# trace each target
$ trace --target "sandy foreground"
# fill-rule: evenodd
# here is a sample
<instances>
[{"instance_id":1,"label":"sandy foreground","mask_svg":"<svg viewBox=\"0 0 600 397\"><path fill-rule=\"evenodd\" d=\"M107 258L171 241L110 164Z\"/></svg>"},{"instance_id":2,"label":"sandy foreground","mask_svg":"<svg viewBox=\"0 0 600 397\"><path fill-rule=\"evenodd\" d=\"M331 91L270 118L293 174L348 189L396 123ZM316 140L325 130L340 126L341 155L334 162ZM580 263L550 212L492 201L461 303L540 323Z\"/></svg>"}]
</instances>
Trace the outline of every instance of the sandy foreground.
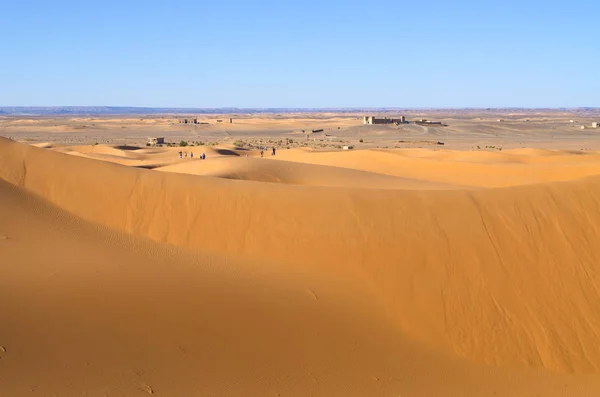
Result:
<instances>
[{"instance_id":1,"label":"sandy foreground","mask_svg":"<svg viewBox=\"0 0 600 397\"><path fill-rule=\"evenodd\" d=\"M257 151L224 140L215 145L183 148L103 143L95 145L26 144L0 137L0 396L338 396L600 396L600 151L575 149L577 138L563 150L553 146L481 150L375 147L346 151L295 146L261 158ZM188 158L179 159L178 151L188 151Z\"/></svg>"}]
</instances>

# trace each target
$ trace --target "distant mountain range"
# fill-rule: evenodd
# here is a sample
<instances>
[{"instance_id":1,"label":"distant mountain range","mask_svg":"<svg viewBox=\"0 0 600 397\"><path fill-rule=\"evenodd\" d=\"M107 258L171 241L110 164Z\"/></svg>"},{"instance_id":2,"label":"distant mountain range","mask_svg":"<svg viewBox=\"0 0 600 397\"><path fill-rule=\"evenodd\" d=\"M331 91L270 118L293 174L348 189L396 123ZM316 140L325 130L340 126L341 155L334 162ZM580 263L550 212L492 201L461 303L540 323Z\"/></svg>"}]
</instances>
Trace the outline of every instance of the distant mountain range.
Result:
<instances>
[{"instance_id":1,"label":"distant mountain range","mask_svg":"<svg viewBox=\"0 0 600 397\"><path fill-rule=\"evenodd\" d=\"M94 106L67 106L45 107L26 107L15 106L11 107L0 107L0 115L55 116L66 115L80 116L91 115L150 115L173 114L254 114L301 113L345 113L368 112L374 113L389 112L404 112L408 113L423 112L443 112L472 113L476 112L483 113L524 112L570 112L588 114L600 114L600 108L591 107L569 108L458 108L454 109L448 108L396 108L392 107L370 108L251 108L168 108L134 107Z\"/></svg>"},{"instance_id":2,"label":"distant mountain range","mask_svg":"<svg viewBox=\"0 0 600 397\"><path fill-rule=\"evenodd\" d=\"M173 114L259 114L263 113L267 114L286 113L326 113L330 112L343 113L357 112L362 110L375 111L391 111L395 108L376 108L371 109L363 108L255 108L235 108L231 107L223 108L164 108L142 107L123 107L101 106L70 106L48 107L16 107L0 107L0 114L5 115L150 115Z\"/></svg>"}]
</instances>

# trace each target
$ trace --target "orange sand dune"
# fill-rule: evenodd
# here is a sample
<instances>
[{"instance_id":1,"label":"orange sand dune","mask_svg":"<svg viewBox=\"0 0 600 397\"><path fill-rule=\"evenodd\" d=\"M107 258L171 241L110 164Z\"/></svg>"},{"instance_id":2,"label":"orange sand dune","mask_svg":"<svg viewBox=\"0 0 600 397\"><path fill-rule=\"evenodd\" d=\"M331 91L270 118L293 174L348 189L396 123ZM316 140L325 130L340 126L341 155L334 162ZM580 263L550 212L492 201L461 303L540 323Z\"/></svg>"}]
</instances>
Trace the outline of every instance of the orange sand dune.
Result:
<instances>
[{"instance_id":1,"label":"orange sand dune","mask_svg":"<svg viewBox=\"0 0 600 397\"><path fill-rule=\"evenodd\" d=\"M359 188L427 190L437 190L458 188L457 186L425 181L414 180L369 172L338 167L324 166L283 161L270 162L260 158L242 157L219 157L205 161L187 161L155 169L158 171L162 171L196 175L210 176L230 179L313 186L348 187Z\"/></svg>"},{"instance_id":2,"label":"orange sand dune","mask_svg":"<svg viewBox=\"0 0 600 397\"><path fill-rule=\"evenodd\" d=\"M70 146L57 148L56 151L73 155L101 160L134 167L153 169L189 160L191 160L191 155L195 153L197 159L203 152L210 158L228 157L231 156L236 157L247 153L246 150L233 148L200 146L190 147L166 147L144 148L132 146L108 145L85 145L83 146ZM179 152L184 152L187 157L179 159Z\"/></svg>"},{"instance_id":3,"label":"orange sand dune","mask_svg":"<svg viewBox=\"0 0 600 397\"><path fill-rule=\"evenodd\" d=\"M475 187L504 187L558 181L566 181L600 174L600 155L593 152L575 154L567 152L542 151L545 155L516 152L458 151L405 150L365 150L346 152L309 152L298 150L281 151L276 159L297 162L342 167L418 180Z\"/></svg>"},{"instance_id":4,"label":"orange sand dune","mask_svg":"<svg viewBox=\"0 0 600 397\"><path fill-rule=\"evenodd\" d=\"M162 395L411 395L497 395L592 396L600 394L600 353L599 262L600 178L495 189L430 191L309 186L226 179L137 169L0 140L0 193L0 246L2 250L0 295L0 383L9 395L28 395L32 389L43 395L131 395L137 391ZM400 155L368 151L372 158Z\"/></svg>"}]
</instances>

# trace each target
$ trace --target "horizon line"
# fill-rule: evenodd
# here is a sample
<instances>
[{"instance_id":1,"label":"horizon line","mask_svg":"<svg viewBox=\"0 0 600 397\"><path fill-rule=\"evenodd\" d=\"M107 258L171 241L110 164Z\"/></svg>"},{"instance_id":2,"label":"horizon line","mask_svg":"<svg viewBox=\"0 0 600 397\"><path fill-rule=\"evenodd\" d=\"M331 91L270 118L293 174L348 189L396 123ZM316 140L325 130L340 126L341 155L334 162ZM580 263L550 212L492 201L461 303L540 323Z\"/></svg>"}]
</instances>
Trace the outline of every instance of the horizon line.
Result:
<instances>
[{"instance_id":1,"label":"horizon line","mask_svg":"<svg viewBox=\"0 0 600 397\"><path fill-rule=\"evenodd\" d=\"M283 107L273 106L248 107L230 106L213 106L205 107L183 106L150 106L116 105L0 105L0 109L31 108L45 109L68 108L109 108L113 109L118 108L159 109L196 109L200 110L213 109L231 109L252 110L275 109L321 109L325 110L336 109L349 110L360 109L437 109L442 110L447 109L451 110L460 109L600 109L600 106L443 106L439 107L435 106L318 106L314 107L302 106L287 106Z\"/></svg>"}]
</instances>

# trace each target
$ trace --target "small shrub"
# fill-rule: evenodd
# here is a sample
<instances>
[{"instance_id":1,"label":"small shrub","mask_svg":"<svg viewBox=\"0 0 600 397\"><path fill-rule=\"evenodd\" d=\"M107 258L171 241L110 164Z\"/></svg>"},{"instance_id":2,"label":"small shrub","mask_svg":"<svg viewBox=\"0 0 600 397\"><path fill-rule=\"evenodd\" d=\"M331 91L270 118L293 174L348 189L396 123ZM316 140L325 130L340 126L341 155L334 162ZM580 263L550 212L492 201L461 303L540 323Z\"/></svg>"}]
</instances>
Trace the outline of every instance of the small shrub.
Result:
<instances>
[{"instance_id":1,"label":"small shrub","mask_svg":"<svg viewBox=\"0 0 600 397\"><path fill-rule=\"evenodd\" d=\"M150 143L146 143L147 148L148 146L152 146L151 145Z\"/></svg>"},{"instance_id":2,"label":"small shrub","mask_svg":"<svg viewBox=\"0 0 600 397\"><path fill-rule=\"evenodd\" d=\"M181 140L183 141L180 141L179 145L180 147L184 147L188 146L188 142Z\"/></svg>"},{"instance_id":3,"label":"small shrub","mask_svg":"<svg viewBox=\"0 0 600 397\"><path fill-rule=\"evenodd\" d=\"M360 139L359 142L362 143L365 141L362 139Z\"/></svg>"}]
</instances>

